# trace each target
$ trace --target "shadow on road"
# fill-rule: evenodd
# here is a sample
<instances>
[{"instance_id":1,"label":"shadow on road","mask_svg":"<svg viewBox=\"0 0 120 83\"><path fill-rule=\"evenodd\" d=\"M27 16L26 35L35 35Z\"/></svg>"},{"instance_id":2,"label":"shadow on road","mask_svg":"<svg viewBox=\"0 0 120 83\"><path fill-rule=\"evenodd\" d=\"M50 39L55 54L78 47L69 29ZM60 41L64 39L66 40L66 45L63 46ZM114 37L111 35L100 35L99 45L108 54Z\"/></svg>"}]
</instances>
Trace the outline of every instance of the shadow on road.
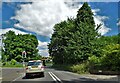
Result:
<instances>
[{"instance_id":1,"label":"shadow on road","mask_svg":"<svg viewBox=\"0 0 120 83\"><path fill-rule=\"evenodd\" d=\"M33 79L40 78L44 78L44 76L36 75L34 75L32 76L27 77L25 76L21 79Z\"/></svg>"},{"instance_id":2,"label":"shadow on road","mask_svg":"<svg viewBox=\"0 0 120 83\"><path fill-rule=\"evenodd\" d=\"M101 77L102 76L102 75L95 74L91 74L88 76L87 77L87 73L84 77L84 75L81 75L80 74L80 78L76 79L70 79L70 81L63 80L62 79L63 83L120 83L117 81L117 77L113 77L115 76L113 75L110 76L114 76L109 78L108 78ZM70 71L63 68L59 68L58 66L58 68L53 66L50 66L46 68L53 69L59 71L65 71L73 73L73 72ZM81 78L81 76L83 76L83 78ZM101 78L100 80L100 76ZM108 74L108 76L109 76L109 75ZM96 76L97 76L97 77L96 78ZM85 79L85 77L86 77L86 78ZM102 80L102 78L103 78L103 79ZM95 79L96 79L96 80L95 81ZM84 80L86 81L83 81Z\"/></svg>"}]
</instances>

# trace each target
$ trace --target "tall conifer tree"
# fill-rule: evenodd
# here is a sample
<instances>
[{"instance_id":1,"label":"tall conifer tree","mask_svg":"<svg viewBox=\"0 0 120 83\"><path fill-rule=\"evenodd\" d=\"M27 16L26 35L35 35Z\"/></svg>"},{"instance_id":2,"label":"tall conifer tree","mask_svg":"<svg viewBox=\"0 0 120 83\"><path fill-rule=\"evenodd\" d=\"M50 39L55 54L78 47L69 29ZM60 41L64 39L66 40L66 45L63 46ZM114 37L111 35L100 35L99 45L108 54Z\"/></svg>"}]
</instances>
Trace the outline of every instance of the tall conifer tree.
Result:
<instances>
[{"instance_id":1,"label":"tall conifer tree","mask_svg":"<svg viewBox=\"0 0 120 83\"><path fill-rule=\"evenodd\" d=\"M74 27L75 34L73 35L76 41L76 44L74 45L78 46L78 49L76 49L76 56L78 56L78 61L79 59L78 63L79 62L89 59L88 58L93 52L93 47L94 49L93 42L96 38L98 35L97 31L95 29L95 24L93 16L93 14L90 7L89 6L87 2L85 2L82 7L78 10L77 18L75 20L75 29Z\"/></svg>"}]
</instances>

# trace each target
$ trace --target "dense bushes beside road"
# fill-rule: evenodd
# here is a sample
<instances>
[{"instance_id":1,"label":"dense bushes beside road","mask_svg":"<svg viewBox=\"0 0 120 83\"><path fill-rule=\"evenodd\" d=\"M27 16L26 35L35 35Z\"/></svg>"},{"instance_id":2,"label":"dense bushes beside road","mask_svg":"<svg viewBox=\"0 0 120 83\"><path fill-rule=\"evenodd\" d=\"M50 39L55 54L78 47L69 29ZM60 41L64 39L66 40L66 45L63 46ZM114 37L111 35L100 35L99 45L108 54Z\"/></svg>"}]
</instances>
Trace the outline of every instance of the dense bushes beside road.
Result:
<instances>
[{"instance_id":1,"label":"dense bushes beside road","mask_svg":"<svg viewBox=\"0 0 120 83\"><path fill-rule=\"evenodd\" d=\"M119 71L120 69L120 65L119 67L120 61L120 44L112 44L104 46L104 49L103 47L102 52L100 56L98 57L94 55L90 57L89 56L89 61L90 67L91 69L102 70L107 70L105 71L109 70L114 71Z\"/></svg>"}]
</instances>

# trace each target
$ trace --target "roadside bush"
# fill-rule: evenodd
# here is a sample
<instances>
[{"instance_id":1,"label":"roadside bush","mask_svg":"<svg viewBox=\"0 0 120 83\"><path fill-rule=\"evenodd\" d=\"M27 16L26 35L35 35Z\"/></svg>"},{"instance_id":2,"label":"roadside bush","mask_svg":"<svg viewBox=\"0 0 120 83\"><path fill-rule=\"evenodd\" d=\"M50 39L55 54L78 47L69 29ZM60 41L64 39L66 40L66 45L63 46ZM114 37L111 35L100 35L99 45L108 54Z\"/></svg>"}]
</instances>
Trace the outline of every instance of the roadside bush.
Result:
<instances>
[{"instance_id":1,"label":"roadside bush","mask_svg":"<svg viewBox=\"0 0 120 83\"><path fill-rule=\"evenodd\" d=\"M112 45L107 45L104 50L103 49L104 54L101 58L101 62L103 67L107 70L118 71L120 70L120 64L119 66L120 62L120 45L118 44L110 44Z\"/></svg>"},{"instance_id":2,"label":"roadside bush","mask_svg":"<svg viewBox=\"0 0 120 83\"><path fill-rule=\"evenodd\" d=\"M23 56L19 55L15 57L15 60L19 62L22 62L22 57Z\"/></svg>"},{"instance_id":3,"label":"roadside bush","mask_svg":"<svg viewBox=\"0 0 120 83\"><path fill-rule=\"evenodd\" d=\"M13 65L14 65L18 62L14 59L13 59L10 61L12 66Z\"/></svg>"},{"instance_id":4,"label":"roadside bush","mask_svg":"<svg viewBox=\"0 0 120 83\"><path fill-rule=\"evenodd\" d=\"M80 74L90 73L87 71L89 70L88 66L88 62L83 62L85 63L78 64L72 65L74 64L63 64L65 65L61 64L63 65L57 64L58 65L54 64L52 66L53 68L61 70L68 71Z\"/></svg>"},{"instance_id":5,"label":"roadside bush","mask_svg":"<svg viewBox=\"0 0 120 83\"><path fill-rule=\"evenodd\" d=\"M10 65L10 62L5 62L4 61L3 66L6 65Z\"/></svg>"},{"instance_id":6,"label":"roadside bush","mask_svg":"<svg viewBox=\"0 0 120 83\"><path fill-rule=\"evenodd\" d=\"M84 62L84 63L71 66L71 68L72 72L79 73L79 74L88 73L88 68L89 70L88 66L88 62Z\"/></svg>"},{"instance_id":7,"label":"roadside bush","mask_svg":"<svg viewBox=\"0 0 120 83\"><path fill-rule=\"evenodd\" d=\"M102 52L100 57L93 56L89 57L88 61L89 59L89 67L92 71L94 69L97 70L114 71L119 71L120 69L120 64L119 66L120 62L120 45L118 44L112 44L105 46L103 50L102 48Z\"/></svg>"},{"instance_id":8,"label":"roadside bush","mask_svg":"<svg viewBox=\"0 0 120 83\"><path fill-rule=\"evenodd\" d=\"M101 60L100 59L102 58L98 57L97 57L94 55L88 58L89 63L88 61L89 66L88 64L89 70L97 69L96 70L102 69L101 68L101 61L100 63Z\"/></svg>"},{"instance_id":9,"label":"roadside bush","mask_svg":"<svg viewBox=\"0 0 120 83\"><path fill-rule=\"evenodd\" d=\"M7 61L9 62L4 62L2 66L5 67L22 67L24 66L20 63L17 63L17 62L13 64L13 62L11 65L11 61ZM12 59L12 61L13 61L13 60Z\"/></svg>"},{"instance_id":10,"label":"roadside bush","mask_svg":"<svg viewBox=\"0 0 120 83\"><path fill-rule=\"evenodd\" d=\"M53 64L52 67L56 69L68 71L71 71L71 66L73 65L69 65L67 64L68 65L63 64L65 65L61 64L63 65L59 64Z\"/></svg>"}]
</instances>

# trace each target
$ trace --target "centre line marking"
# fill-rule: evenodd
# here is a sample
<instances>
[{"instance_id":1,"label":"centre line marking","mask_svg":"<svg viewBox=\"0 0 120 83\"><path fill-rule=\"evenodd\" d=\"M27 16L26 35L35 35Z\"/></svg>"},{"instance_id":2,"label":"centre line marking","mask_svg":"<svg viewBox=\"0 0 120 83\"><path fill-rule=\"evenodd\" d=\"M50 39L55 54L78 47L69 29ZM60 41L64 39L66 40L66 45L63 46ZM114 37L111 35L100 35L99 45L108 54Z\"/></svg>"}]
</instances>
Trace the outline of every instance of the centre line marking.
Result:
<instances>
[{"instance_id":1,"label":"centre line marking","mask_svg":"<svg viewBox=\"0 0 120 83\"><path fill-rule=\"evenodd\" d=\"M61 82L61 81L56 75L51 72L54 77L59 81Z\"/></svg>"},{"instance_id":2,"label":"centre line marking","mask_svg":"<svg viewBox=\"0 0 120 83\"><path fill-rule=\"evenodd\" d=\"M49 71L50 76L58 83L63 83L54 73L50 72Z\"/></svg>"},{"instance_id":3,"label":"centre line marking","mask_svg":"<svg viewBox=\"0 0 120 83\"><path fill-rule=\"evenodd\" d=\"M57 80L52 76L51 72L48 72L50 76L51 76L53 80L57 82Z\"/></svg>"}]
</instances>

